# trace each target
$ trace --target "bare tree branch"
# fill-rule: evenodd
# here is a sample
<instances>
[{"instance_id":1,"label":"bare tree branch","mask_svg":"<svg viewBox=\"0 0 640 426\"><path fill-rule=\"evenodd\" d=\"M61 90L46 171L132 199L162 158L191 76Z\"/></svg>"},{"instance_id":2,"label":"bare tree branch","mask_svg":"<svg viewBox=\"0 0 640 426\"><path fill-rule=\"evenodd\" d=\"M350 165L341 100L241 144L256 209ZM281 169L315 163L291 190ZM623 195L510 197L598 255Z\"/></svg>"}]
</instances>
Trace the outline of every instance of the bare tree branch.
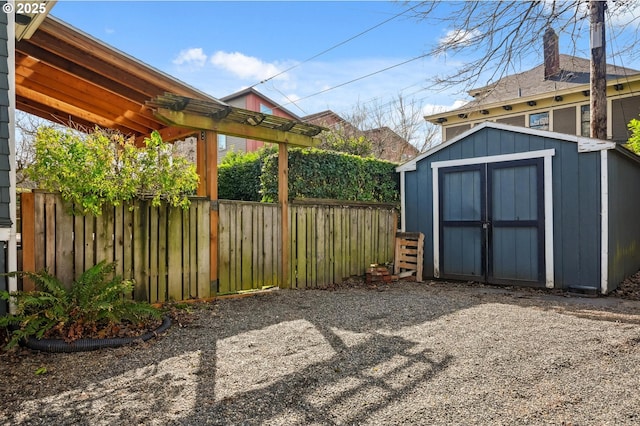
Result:
<instances>
[{"instance_id":1,"label":"bare tree branch","mask_svg":"<svg viewBox=\"0 0 640 426\"><path fill-rule=\"evenodd\" d=\"M572 41L573 51L568 53L575 55L577 51L577 39L589 37L589 24L584 0L557 1L439 1L424 2L423 8L416 8L415 18L421 21L443 25L448 29L447 35L440 38L430 51L431 55L444 56L449 60L464 57L469 59L445 73L436 77L434 82L437 86L450 88L455 87L465 90L476 88L481 80L483 86L488 86L505 76L518 70L521 61L542 57L542 35L549 26L560 36ZM608 15L615 19L619 35L624 29L627 37L621 41L615 54L624 53L631 59L636 59L640 54L636 48L640 35L639 0L619 0L608 4Z\"/></svg>"}]
</instances>

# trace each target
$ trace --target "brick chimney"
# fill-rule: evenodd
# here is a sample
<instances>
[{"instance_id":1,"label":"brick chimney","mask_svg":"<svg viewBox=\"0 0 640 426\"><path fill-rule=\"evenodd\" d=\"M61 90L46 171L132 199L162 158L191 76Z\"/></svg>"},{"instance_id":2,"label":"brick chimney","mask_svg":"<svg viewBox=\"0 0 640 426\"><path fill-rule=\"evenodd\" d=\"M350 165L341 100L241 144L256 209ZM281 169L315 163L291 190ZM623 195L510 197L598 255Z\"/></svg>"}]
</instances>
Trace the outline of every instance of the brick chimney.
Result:
<instances>
[{"instance_id":1,"label":"brick chimney","mask_svg":"<svg viewBox=\"0 0 640 426\"><path fill-rule=\"evenodd\" d=\"M544 52L544 79L546 80L552 77L557 76L560 72L559 46L558 41L558 37L555 32L551 27L548 27L543 36Z\"/></svg>"}]
</instances>

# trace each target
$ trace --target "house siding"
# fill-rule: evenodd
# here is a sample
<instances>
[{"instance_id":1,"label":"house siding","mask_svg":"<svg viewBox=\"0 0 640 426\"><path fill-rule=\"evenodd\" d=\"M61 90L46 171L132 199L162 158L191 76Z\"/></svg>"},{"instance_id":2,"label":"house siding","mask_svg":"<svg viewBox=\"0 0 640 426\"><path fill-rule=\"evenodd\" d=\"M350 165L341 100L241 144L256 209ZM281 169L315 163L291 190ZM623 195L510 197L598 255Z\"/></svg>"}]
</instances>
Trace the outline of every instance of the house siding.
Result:
<instances>
[{"instance_id":1,"label":"house siding","mask_svg":"<svg viewBox=\"0 0 640 426\"><path fill-rule=\"evenodd\" d=\"M611 103L611 121L612 127L611 132L612 136L612 140L619 143L623 143L627 141L631 135L627 127L628 123L631 119L639 119L640 111L640 96L633 96L619 99L613 99Z\"/></svg>"},{"instance_id":2,"label":"house siding","mask_svg":"<svg viewBox=\"0 0 640 426\"><path fill-rule=\"evenodd\" d=\"M552 165L554 247L554 283L556 288L566 288L572 286L599 288L600 284L600 193L597 189L600 184L600 153L578 153L576 143L529 134L512 132L486 127L418 161L415 171L405 172L405 230L425 233L425 257L424 271L427 276L434 276L433 259L433 182L431 164L440 161L517 153L547 149L555 149Z\"/></svg>"},{"instance_id":3,"label":"house siding","mask_svg":"<svg viewBox=\"0 0 640 426\"><path fill-rule=\"evenodd\" d=\"M0 228L11 228L10 209L11 186L9 172L10 170L9 153L10 155L9 144L10 135L9 130L9 110L10 106L9 91L9 81L8 22L8 15L3 12L0 16L0 59L0 102ZM0 240L0 274L7 273L7 243ZM8 290L8 281L6 276L0 276L0 290ZM0 301L0 316L5 315L8 311L8 307L6 301Z\"/></svg>"},{"instance_id":4,"label":"house siding","mask_svg":"<svg viewBox=\"0 0 640 426\"><path fill-rule=\"evenodd\" d=\"M608 190L609 225L608 276L610 283L619 283L628 276L633 274L640 269L640 221L637 214L640 210L640 185L631 183L640 182L640 159L632 157L617 150L608 152L608 181L609 185Z\"/></svg>"},{"instance_id":5,"label":"house siding","mask_svg":"<svg viewBox=\"0 0 640 426\"><path fill-rule=\"evenodd\" d=\"M10 105L9 98L8 39L8 27L7 14L0 14L0 56L3 60L0 60L0 228L10 228L12 224L10 216L10 204L11 190L10 180L9 121L9 111Z\"/></svg>"}]
</instances>

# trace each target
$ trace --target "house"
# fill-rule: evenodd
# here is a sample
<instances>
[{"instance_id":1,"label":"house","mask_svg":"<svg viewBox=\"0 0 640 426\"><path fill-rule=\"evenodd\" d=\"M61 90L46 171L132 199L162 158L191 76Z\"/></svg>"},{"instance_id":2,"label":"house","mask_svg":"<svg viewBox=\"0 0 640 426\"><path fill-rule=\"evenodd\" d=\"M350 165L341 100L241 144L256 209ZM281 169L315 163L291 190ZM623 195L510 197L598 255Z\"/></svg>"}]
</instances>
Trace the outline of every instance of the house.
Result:
<instances>
[{"instance_id":1,"label":"house","mask_svg":"<svg viewBox=\"0 0 640 426\"><path fill-rule=\"evenodd\" d=\"M253 88L248 88L220 98L220 100L232 106L262 113L295 120L302 120L297 115L281 106L269 98ZM219 153L218 157L219 161L223 158L226 153L230 151L235 151L250 152L255 151L264 146L264 142L219 134L218 137L218 149Z\"/></svg>"},{"instance_id":2,"label":"house","mask_svg":"<svg viewBox=\"0 0 640 426\"><path fill-rule=\"evenodd\" d=\"M442 141L450 140L482 122L488 121L581 136L590 136L590 60L559 53L557 35L549 28L543 37L544 47L544 63L523 73L507 76L495 83L469 92L474 99L458 109L426 116L426 120L442 126ZM626 123L640 115L640 71L609 64L606 68L607 80L607 139L617 142L626 142L630 136Z\"/></svg>"},{"instance_id":3,"label":"house","mask_svg":"<svg viewBox=\"0 0 640 426\"><path fill-rule=\"evenodd\" d=\"M401 163L415 157L420 153L418 149L396 133L391 129L385 126L369 130L361 130L332 111L328 110L303 117L302 120L308 123L319 125L333 130L346 137L358 137L363 136L372 142L373 148L373 155L377 158L397 163Z\"/></svg>"},{"instance_id":4,"label":"house","mask_svg":"<svg viewBox=\"0 0 640 426\"><path fill-rule=\"evenodd\" d=\"M401 181L402 230L409 232L421 232L425 235L424 258L424 276L437 278L610 293L624 278L640 270L640 222L636 219L640 206L640 186L628 182L640 182L640 158L619 144L568 134L491 122L484 122L446 141L397 168Z\"/></svg>"}]
</instances>

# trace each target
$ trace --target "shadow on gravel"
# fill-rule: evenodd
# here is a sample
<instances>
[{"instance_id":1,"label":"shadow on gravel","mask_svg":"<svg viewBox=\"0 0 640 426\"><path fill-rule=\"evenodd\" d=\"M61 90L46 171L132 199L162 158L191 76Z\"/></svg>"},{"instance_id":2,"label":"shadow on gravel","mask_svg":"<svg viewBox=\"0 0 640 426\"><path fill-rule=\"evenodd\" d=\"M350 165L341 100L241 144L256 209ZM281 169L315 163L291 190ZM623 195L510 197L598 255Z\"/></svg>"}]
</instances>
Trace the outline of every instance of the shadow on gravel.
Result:
<instances>
[{"instance_id":1,"label":"shadow on gravel","mask_svg":"<svg viewBox=\"0 0 640 426\"><path fill-rule=\"evenodd\" d=\"M487 303L509 304L600 320L637 322L637 316L596 306L587 300L569 301L557 295L484 288L449 288L442 284L423 285L403 283L386 291L359 289L341 289L337 291L282 291L262 296L217 302L197 311L194 321L183 328L175 327L159 340L142 346L77 354L30 354L15 364L0 359L0 367L11 373L0 377L1 422L8 424L261 424L363 424L385 416L404 405L400 404L454 364L455 356L419 339L399 336L416 326L428 329L438 319ZM47 365L52 373L40 376L33 373L37 365ZM443 324L440 332L448 330L448 323Z\"/></svg>"}]
</instances>

